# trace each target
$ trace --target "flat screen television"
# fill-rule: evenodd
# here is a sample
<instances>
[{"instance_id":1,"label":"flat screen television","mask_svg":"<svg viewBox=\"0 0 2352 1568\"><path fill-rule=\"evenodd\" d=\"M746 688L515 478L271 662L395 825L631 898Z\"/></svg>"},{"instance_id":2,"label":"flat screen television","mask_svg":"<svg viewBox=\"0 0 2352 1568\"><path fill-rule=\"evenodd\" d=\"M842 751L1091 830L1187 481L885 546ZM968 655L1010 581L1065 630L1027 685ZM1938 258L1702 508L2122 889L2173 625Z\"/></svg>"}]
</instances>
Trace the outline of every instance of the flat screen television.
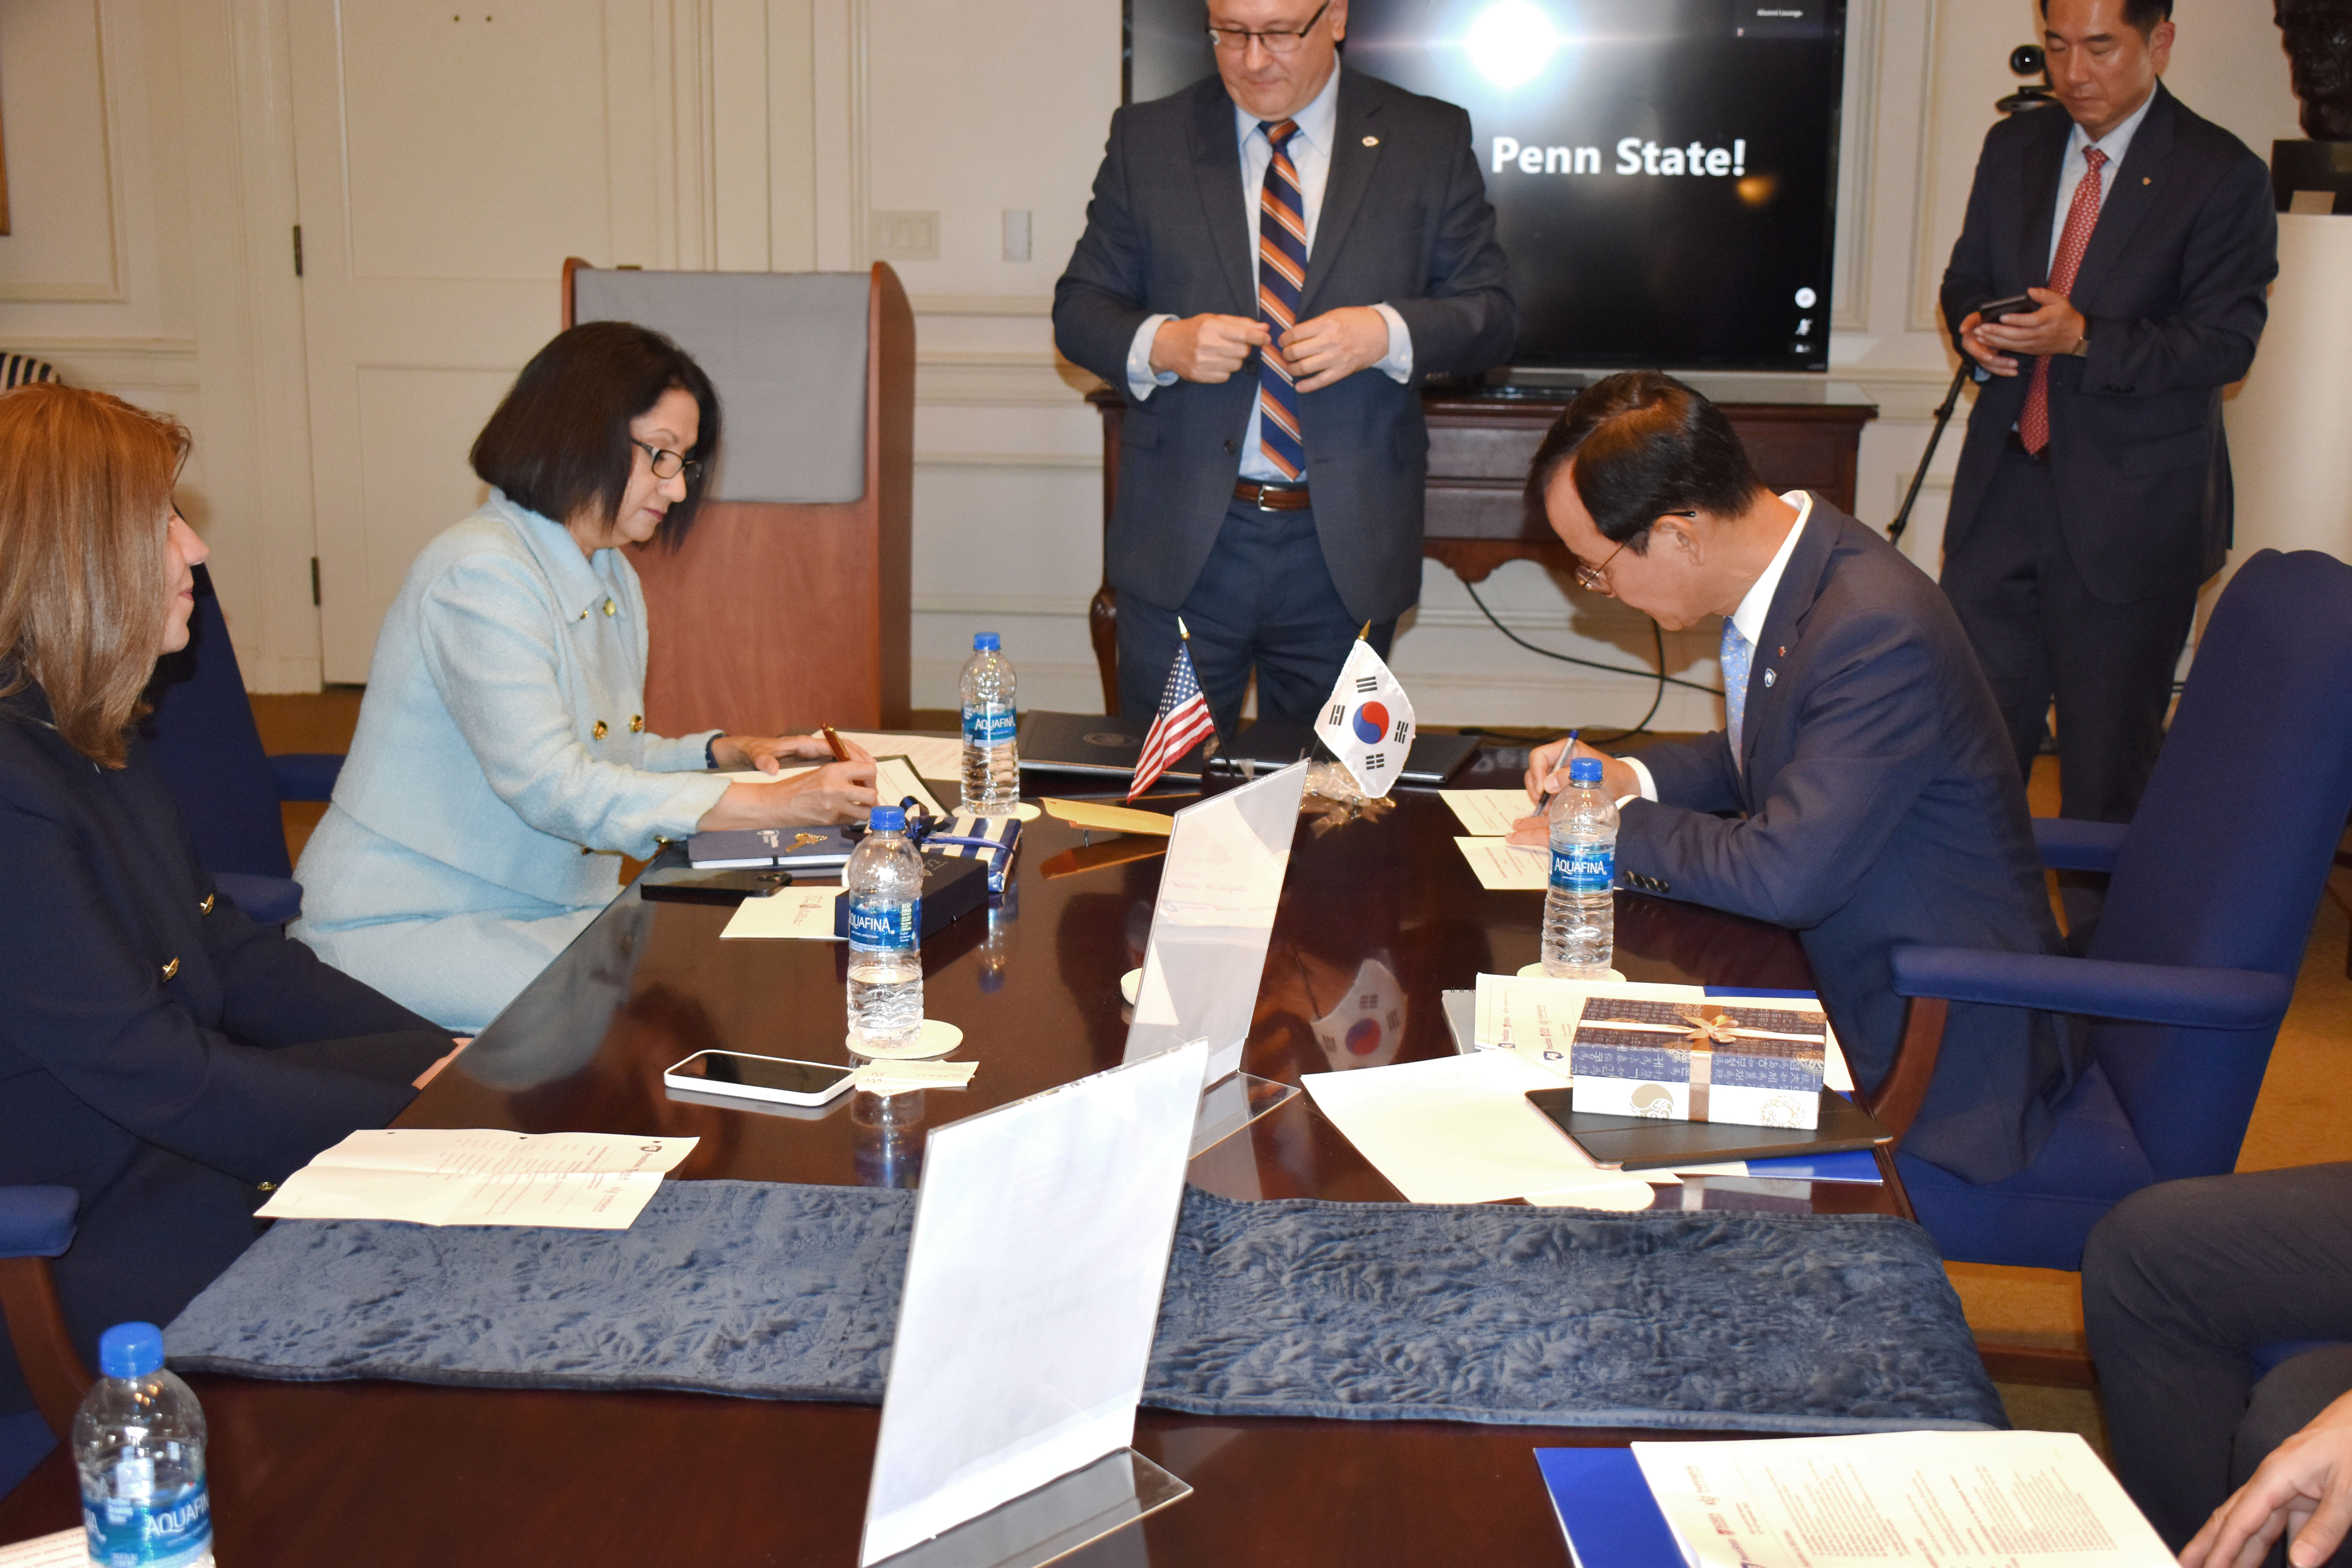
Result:
<instances>
[{"instance_id":1,"label":"flat screen television","mask_svg":"<svg viewBox=\"0 0 2352 1568\"><path fill-rule=\"evenodd\" d=\"M1846 0L1350 0L1344 65L1465 108L1522 321L1515 370L1569 367L1826 372ZM1215 70L1202 0L1127 0L1127 101L1163 97Z\"/></svg>"}]
</instances>

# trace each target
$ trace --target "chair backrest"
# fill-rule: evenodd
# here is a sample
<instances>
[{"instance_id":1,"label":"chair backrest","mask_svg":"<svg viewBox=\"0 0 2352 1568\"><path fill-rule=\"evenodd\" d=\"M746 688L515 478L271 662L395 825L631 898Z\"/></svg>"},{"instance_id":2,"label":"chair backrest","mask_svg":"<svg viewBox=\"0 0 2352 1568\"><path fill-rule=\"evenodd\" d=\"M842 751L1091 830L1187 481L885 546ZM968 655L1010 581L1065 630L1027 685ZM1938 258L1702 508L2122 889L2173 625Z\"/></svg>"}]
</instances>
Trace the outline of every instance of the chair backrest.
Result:
<instances>
[{"instance_id":1,"label":"chair backrest","mask_svg":"<svg viewBox=\"0 0 2352 1568\"><path fill-rule=\"evenodd\" d=\"M2147 790L2119 853L2089 957L2133 962L2265 971L2292 980L2298 970L2335 848L2352 805L2352 566L2318 552L2263 552L2245 562L2217 603ZM2276 1031L2230 1032L2103 1023L2094 1026L2094 1048L2159 1179L2232 1170Z\"/></svg>"},{"instance_id":2,"label":"chair backrest","mask_svg":"<svg viewBox=\"0 0 2352 1568\"><path fill-rule=\"evenodd\" d=\"M278 790L254 718L233 646L207 568L195 567L195 605L187 648L163 658L148 693L154 710L140 726L150 751L189 825L199 856L210 869L286 879L291 876Z\"/></svg>"}]
</instances>

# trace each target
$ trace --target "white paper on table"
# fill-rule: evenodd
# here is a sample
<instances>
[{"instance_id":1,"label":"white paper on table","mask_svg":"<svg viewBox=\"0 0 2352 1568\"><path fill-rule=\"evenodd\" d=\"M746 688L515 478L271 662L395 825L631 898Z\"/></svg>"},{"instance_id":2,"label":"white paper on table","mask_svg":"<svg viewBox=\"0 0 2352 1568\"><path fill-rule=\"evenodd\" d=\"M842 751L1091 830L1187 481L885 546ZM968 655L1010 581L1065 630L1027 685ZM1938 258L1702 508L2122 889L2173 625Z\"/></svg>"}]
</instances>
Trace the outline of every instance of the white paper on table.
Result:
<instances>
[{"instance_id":1,"label":"white paper on table","mask_svg":"<svg viewBox=\"0 0 2352 1568\"><path fill-rule=\"evenodd\" d=\"M1512 1048L1547 1064L1565 1078L1569 1063L1569 1045L1587 1000L1597 995L1615 1000L1698 1004L1706 999L1700 986L1654 983L1592 981L1482 973L1476 977L1473 1039L1477 1049Z\"/></svg>"},{"instance_id":2,"label":"white paper on table","mask_svg":"<svg viewBox=\"0 0 2352 1568\"><path fill-rule=\"evenodd\" d=\"M896 805L910 795L936 816L945 816L945 811L906 755L877 755L877 797L885 804ZM729 771L722 775L731 783L759 784L782 782L814 772L820 763L786 767L772 774L758 770Z\"/></svg>"},{"instance_id":3,"label":"white paper on table","mask_svg":"<svg viewBox=\"0 0 2352 1568\"><path fill-rule=\"evenodd\" d=\"M1196 1042L938 1129L929 1134L875 1456L859 1562L870 1565L1129 1445L1161 1300L1208 1048Z\"/></svg>"},{"instance_id":4,"label":"white paper on table","mask_svg":"<svg viewBox=\"0 0 2352 1568\"><path fill-rule=\"evenodd\" d=\"M75 1527L0 1548L0 1568L88 1568L89 1562L87 1534L81 1527Z\"/></svg>"},{"instance_id":5,"label":"white paper on table","mask_svg":"<svg viewBox=\"0 0 2352 1568\"><path fill-rule=\"evenodd\" d=\"M1563 1079L1514 1052L1496 1051L1440 1058L1352 1071L1303 1075L1300 1080L1318 1109L1410 1202L1474 1204L1576 1187L1619 1186L1629 1202L1636 1186L1648 1193L1649 1181L1617 1171L1602 1171L1560 1130L1525 1099L1528 1090L1560 1087Z\"/></svg>"},{"instance_id":6,"label":"white paper on table","mask_svg":"<svg viewBox=\"0 0 2352 1568\"><path fill-rule=\"evenodd\" d=\"M861 1064L853 1076L853 1087L857 1091L887 1096L932 1088L967 1088L979 1064L975 1061L898 1060L868 1060Z\"/></svg>"},{"instance_id":7,"label":"white paper on table","mask_svg":"<svg viewBox=\"0 0 2352 1568\"><path fill-rule=\"evenodd\" d=\"M526 1134L500 1130L383 1129L355 1131L292 1174L257 1214L268 1218L378 1219L432 1225L503 1225L625 1230L658 1188L660 1178L691 1153L698 1139L588 1132Z\"/></svg>"},{"instance_id":8,"label":"white paper on table","mask_svg":"<svg viewBox=\"0 0 2352 1568\"><path fill-rule=\"evenodd\" d=\"M835 931L835 905L843 889L836 886L804 887L794 885L764 896L744 898L720 934L722 938L838 940Z\"/></svg>"},{"instance_id":9,"label":"white paper on table","mask_svg":"<svg viewBox=\"0 0 2352 1568\"><path fill-rule=\"evenodd\" d=\"M1460 820L1467 834L1477 837L1500 837L1509 835L1516 821L1535 814L1535 805L1521 789L1487 788L1484 789L1442 789L1436 792Z\"/></svg>"},{"instance_id":10,"label":"white paper on table","mask_svg":"<svg viewBox=\"0 0 2352 1568\"><path fill-rule=\"evenodd\" d=\"M1946 1432L1937 1431L1744 1441L1632 1444L1632 1449L1687 1561L1701 1568L1886 1568L1889 1563L1932 1564L1934 1568L2172 1568L2173 1556L2078 1434L2024 1431Z\"/></svg>"},{"instance_id":11,"label":"white paper on table","mask_svg":"<svg viewBox=\"0 0 2352 1568\"><path fill-rule=\"evenodd\" d=\"M1545 850L1518 847L1499 837L1457 837L1454 840L1486 890L1543 890L1547 886L1549 858Z\"/></svg>"},{"instance_id":12,"label":"white paper on table","mask_svg":"<svg viewBox=\"0 0 2352 1568\"><path fill-rule=\"evenodd\" d=\"M855 742L877 758L894 754L907 758L914 771L925 778L953 783L961 780L962 753L961 738L891 734L838 731L845 740Z\"/></svg>"}]
</instances>

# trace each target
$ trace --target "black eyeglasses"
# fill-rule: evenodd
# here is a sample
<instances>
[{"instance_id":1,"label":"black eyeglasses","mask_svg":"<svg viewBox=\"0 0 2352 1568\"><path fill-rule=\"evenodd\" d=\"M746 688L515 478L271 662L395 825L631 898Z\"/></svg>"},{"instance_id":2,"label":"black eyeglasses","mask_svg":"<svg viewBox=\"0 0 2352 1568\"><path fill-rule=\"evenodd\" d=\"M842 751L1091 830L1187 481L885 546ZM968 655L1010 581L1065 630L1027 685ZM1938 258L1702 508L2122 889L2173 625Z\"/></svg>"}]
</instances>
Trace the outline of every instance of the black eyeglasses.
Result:
<instances>
[{"instance_id":1,"label":"black eyeglasses","mask_svg":"<svg viewBox=\"0 0 2352 1568\"><path fill-rule=\"evenodd\" d=\"M665 479L683 474L689 485L698 481L704 467L699 460L688 458L675 451L657 447L632 437L632 444L646 453L652 471L656 478Z\"/></svg>"},{"instance_id":2,"label":"black eyeglasses","mask_svg":"<svg viewBox=\"0 0 2352 1568\"><path fill-rule=\"evenodd\" d=\"M1326 1L1299 28L1253 30L1211 26L1207 29L1213 47L1234 52L1244 52L1254 39L1271 55L1285 56L1296 52L1328 8L1329 0Z\"/></svg>"},{"instance_id":3,"label":"black eyeglasses","mask_svg":"<svg viewBox=\"0 0 2352 1568\"><path fill-rule=\"evenodd\" d=\"M1606 576L1607 567L1638 535L1630 535L1598 565L1587 564L1580 559L1574 564L1574 576L1579 584L1591 591L1605 594L1612 594ZM1677 516L1695 520L1698 514L1695 509L1664 512L1659 516Z\"/></svg>"}]
</instances>

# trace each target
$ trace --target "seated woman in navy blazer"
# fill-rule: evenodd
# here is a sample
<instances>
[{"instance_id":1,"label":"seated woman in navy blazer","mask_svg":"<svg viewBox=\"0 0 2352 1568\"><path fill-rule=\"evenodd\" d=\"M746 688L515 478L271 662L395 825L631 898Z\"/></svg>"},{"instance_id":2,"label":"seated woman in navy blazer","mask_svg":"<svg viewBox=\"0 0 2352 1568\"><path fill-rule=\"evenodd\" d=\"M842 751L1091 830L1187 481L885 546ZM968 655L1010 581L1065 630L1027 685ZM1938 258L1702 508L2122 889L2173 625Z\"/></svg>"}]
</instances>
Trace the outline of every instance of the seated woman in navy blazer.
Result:
<instances>
[{"instance_id":1,"label":"seated woman in navy blazer","mask_svg":"<svg viewBox=\"0 0 2352 1568\"><path fill-rule=\"evenodd\" d=\"M862 756L775 783L731 782L710 769L777 771L785 759L830 757L821 738L654 734L646 730L646 604L623 544L675 546L694 521L720 433L718 398L705 373L675 343L640 326L601 321L565 331L532 358L476 441L470 460L491 491L481 509L426 545L382 624L353 744L323 820L308 843L296 874L305 888L303 917L290 930L332 963L457 1031L481 1028L587 925L619 889L618 857L651 858L657 840L702 831L857 821L875 801L873 760Z\"/></svg>"},{"instance_id":2,"label":"seated woman in navy blazer","mask_svg":"<svg viewBox=\"0 0 2352 1568\"><path fill-rule=\"evenodd\" d=\"M186 646L194 567L207 551L177 513L171 491L188 441L180 426L95 392L39 384L0 395L0 857L10 875L0 914L0 1184L64 1184L79 1193L76 1240L54 1269L69 1327L87 1364L101 1330L120 1321L170 1319L257 1237L264 1190L354 1130L384 1126L453 1049L452 1037L244 915L201 865L173 800L131 729L158 657ZM0 1383L15 1382L13 1358L0 1355Z\"/></svg>"}]
</instances>

